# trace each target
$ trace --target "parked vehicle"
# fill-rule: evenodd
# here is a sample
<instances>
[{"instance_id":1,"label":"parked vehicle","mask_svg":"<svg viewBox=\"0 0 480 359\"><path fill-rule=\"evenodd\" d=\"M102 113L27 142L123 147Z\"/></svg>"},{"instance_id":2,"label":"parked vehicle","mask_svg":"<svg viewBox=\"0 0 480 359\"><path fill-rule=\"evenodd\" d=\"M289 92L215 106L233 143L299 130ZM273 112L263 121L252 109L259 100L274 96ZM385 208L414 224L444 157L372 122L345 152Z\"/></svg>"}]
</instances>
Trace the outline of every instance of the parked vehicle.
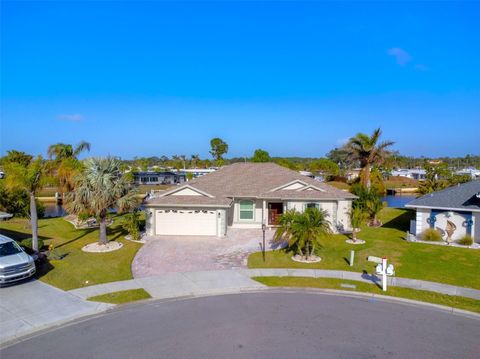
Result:
<instances>
[{"instance_id":1,"label":"parked vehicle","mask_svg":"<svg viewBox=\"0 0 480 359\"><path fill-rule=\"evenodd\" d=\"M36 270L34 261L32 257L26 253L24 251L14 240L6 236L0 235L0 285L12 283L28 278L35 274Z\"/></svg>"}]
</instances>

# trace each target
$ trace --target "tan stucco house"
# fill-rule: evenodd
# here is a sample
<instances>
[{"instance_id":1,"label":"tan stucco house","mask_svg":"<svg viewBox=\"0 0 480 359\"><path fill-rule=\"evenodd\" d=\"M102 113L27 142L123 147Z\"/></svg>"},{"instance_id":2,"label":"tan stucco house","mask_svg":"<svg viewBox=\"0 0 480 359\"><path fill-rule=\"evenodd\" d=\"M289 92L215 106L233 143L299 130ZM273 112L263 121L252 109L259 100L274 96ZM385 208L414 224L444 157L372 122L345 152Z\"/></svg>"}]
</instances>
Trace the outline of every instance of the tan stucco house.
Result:
<instances>
[{"instance_id":1,"label":"tan stucco house","mask_svg":"<svg viewBox=\"0 0 480 359\"><path fill-rule=\"evenodd\" d=\"M225 167L165 192L153 195L145 201L147 235L196 235L225 236L229 228L261 228L263 223L270 228L277 225L279 216L287 210L295 209L301 212L310 205L327 211L333 232L350 231L349 212L354 195L325 184L273 163L237 163Z\"/></svg>"}]
</instances>

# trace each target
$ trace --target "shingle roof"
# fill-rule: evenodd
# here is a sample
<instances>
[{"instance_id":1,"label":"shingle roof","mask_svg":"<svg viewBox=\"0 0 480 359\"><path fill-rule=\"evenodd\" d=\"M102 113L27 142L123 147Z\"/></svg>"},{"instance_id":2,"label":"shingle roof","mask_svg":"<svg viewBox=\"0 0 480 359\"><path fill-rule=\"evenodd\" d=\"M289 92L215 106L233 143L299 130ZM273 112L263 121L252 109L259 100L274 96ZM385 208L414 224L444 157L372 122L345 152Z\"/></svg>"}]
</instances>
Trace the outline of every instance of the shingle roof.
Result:
<instances>
[{"instance_id":1,"label":"shingle roof","mask_svg":"<svg viewBox=\"0 0 480 359\"><path fill-rule=\"evenodd\" d=\"M194 196L168 196L151 199L146 203L151 204L186 204L190 202L194 204L210 204L217 203L223 205L227 205L231 203L232 198L238 198L299 199L321 200L330 199L352 199L356 197L347 192L325 184L273 163L238 163L223 167L216 171L188 182L189 186L210 194L213 198ZM281 190L271 191L274 189L296 181L302 182L320 189L299 191L295 190Z\"/></svg>"},{"instance_id":2,"label":"shingle roof","mask_svg":"<svg viewBox=\"0 0 480 359\"><path fill-rule=\"evenodd\" d=\"M480 211L480 198L476 195L480 196L480 180L477 180L450 187L440 191L425 195L410 202L405 206L411 208L421 207L434 208L438 208L466 210Z\"/></svg>"}]
</instances>

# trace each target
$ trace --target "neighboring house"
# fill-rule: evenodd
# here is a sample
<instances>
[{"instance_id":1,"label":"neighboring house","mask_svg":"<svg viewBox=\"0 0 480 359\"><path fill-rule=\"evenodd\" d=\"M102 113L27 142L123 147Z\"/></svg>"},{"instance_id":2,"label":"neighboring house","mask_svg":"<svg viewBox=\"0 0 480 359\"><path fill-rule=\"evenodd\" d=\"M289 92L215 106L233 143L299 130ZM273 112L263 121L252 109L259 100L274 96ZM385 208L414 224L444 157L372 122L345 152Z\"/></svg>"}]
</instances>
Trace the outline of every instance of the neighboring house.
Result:
<instances>
[{"instance_id":1,"label":"neighboring house","mask_svg":"<svg viewBox=\"0 0 480 359\"><path fill-rule=\"evenodd\" d=\"M262 228L262 223L270 227L278 225L279 216L287 210L294 209L301 211L308 207L316 207L327 211L329 220L334 231L350 231L349 213L352 201L356 197L348 192L340 190L302 175L296 172L272 163L236 163L222 168L210 174L202 176L172 190L159 194L145 201L147 217L147 234L152 235L209 235L224 236L229 228Z\"/></svg>"},{"instance_id":2,"label":"neighboring house","mask_svg":"<svg viewBox=\"0 0 480 359\"><path fill-rule=\"evenodd\" d=\"M184 174L190 173L192 174L194 178L196 178L213 172L217 170L216 168L200 169L202 168L191 168L187 169L183 169L182 172L186 173Z\"/></svg>"},{"instance_id":3,"label":"neighboring house","mask_svg":"<svg viewBox=\"0 0 480 359\"><path fill-rule=\"evenodd\" d=\"M186 175L182 172L133 172L134 179L134 183L139 185L142 184L154 185L157 184L170 185L184 183L186 180Z\"/></svg>"},{"instance_id":4,"label":"neighboring house","mask_svg":"<svg viewBox=\"0 0 480 359\"><path fill-rule=\"evenodd\" d=\"M477 168L469 167L471 168L467 168L456 171L455 174L460 175L466 175L470 176L472 180L480 179L480 170L476 169Z\"/></svg>"},{"instance_id":5,"label":"neighboring house","mask_svg":"<svg viewBox=\"0 0 480 359\"><path fill-rule=\"evenodd\" d=\"M391 176L404 177L416 180L425 180L426 178L426 171L423 169L415 168L417 169L400 169L402 168L394 170L391 172Z\"/></svg>"},{"instance_id":6,"label":"neighboring house","mask_svg":"<svg viewBox=\"0 0 480 359\"><path fill-rule=\"evenodd\" d=\"M434 228L440 230L444 239L447 240L447 228L454 229L451 239L456 240L466 235L472 236L475 242L480 243L480 179L455 186L417 198L406 205L407 208L412 208L416 210L416 220L411 223L411 233L418 236L427 228Z\"/></svg>"}]
</instances>

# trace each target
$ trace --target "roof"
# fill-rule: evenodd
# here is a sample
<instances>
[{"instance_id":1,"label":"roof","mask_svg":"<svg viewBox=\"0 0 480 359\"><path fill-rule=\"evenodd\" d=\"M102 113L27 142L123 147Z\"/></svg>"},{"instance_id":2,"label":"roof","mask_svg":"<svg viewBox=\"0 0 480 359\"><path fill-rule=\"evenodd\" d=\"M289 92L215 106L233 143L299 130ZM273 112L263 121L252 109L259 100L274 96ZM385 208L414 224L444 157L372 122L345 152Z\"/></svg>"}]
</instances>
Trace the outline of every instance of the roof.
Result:
<instances>
[{"instance_id":1,"label":"roof","mask_svg":"<svg viewBox=\"0 0 480 359\"><path fill-rule=\"evenodd\" d=\"M224 206L229 206L234 198L284 199L313 200L327 200L352 199L357 198L350 193L302 175L295 171L285 168L273 163L236 163L231 165L223 167L216 171L190 181L184 185L162 194L158 198L149 199L146 204L177 205L211 205L216 204ZM187 187L209 196L200 195L196 196L171 196ZM296 184L302 188L288 189L281 188Z\"/></svg>"},{"instance_id":2,"label":"roof","mask_svg":"<svg viewBox=\"0 0 480 359\"><path fill-rule=\"evenodd\" d=\"M408 203L405 207L412 208L422 208L445 209L467 210L480 212L480 180L477 180L450 187L443 190L422 196Z\"/></svg>"}]
</instances>

